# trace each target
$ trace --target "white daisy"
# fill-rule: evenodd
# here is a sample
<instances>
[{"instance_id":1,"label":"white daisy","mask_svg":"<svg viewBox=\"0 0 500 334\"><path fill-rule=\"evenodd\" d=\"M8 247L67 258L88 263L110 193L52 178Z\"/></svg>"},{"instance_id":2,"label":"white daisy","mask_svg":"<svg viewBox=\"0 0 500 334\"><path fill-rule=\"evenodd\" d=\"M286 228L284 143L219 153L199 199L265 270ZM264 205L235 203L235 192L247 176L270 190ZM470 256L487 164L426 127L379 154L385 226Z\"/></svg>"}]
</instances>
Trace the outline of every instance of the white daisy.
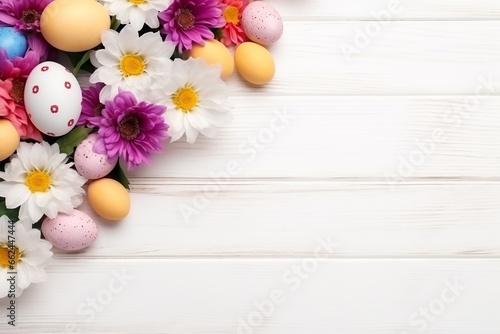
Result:
<instances>
[{"instance_id":1,"label":"white daisy","mask_svg":"<svg viewBox=\"0 0 500 334\"><path fill-rule=\"evenodd\" d=\"M119 33L113 30L108 30L103 33L101 38L104 48L91 54L91 62L97 68L88 80L92 83L102 82L107 85L101 90L100 99L102 103L114 97L118 92L119 88L132 92L139 99L146 99L151 89L156 89L169 73L172 65L171 57L175 48L174 44L162 41L160 34L149 32L139 37L138 33L131 25L126 25Z\"/></svg>"},{"instance_id":2,"label":"white daisy","mask_svg":"<svg viewBox=\"0 0 500 334\"><path fill-rule=\"evenodd\" d=\"M186 61L175 59L170 76L161 89L161 95L158 102L167 106L166 120L170 127L169 132L172 142L176 141L186 134L187 142L194 143L199 133L212 138L217 127L229 122L232 118L229 112L225 84L220 77L220 67L209 66L201 59L190 58Z\"/></svg>"},{"instance_id":3,"label":"white daisy","mask_svg":"<svg viewBox=\"0 0 500 334\"><path fill-rule=\"evenodd\" d=\"M136 31L141 30L145 24L152 28L158 28L159 26L158 13L167 9L171 1L169 0L101 0L101 2L108 11L110 15L115 16L121 23L126 24L130 23Z\"/></svg>"},{"instance_id":4,"label":"white daisy","mask_svg":"<svg viewBox=\"0 0 500 334\"><path fill-rule=\"evenodd\" d=\"M29 220L33 223L38 221L44 214L51 218L55 218L59 212L69 213L76 207L82 203L83 184L87 181L74 170L70 168L74 163L67 163L68 159L66 154L60 153L58 144L50 145L46 142L32 144L21 142L16 155L12 156L10 162L5 165L5 172L0 172L0 179L4 180L0 185L0 196L5 198L6 207L10 209L20 207L19 218L23 220Z\"/></svg>"},{"instance_id":5,"label":"white daisy","mask_svg":"<svg viewBox=\"0 0 500 334\"><path fill-rule=\"evenodd\" d=\"M19 221L14 224L14 231L9 228L9 219L5 216L0 216L0 298L6 297L9 294L14 293L15 297L19 297L23 290L29 287L31 283L39 283L46 280L46 273L44 267L53 254L50 250L53 247L51 243L42 239L40 231L31 227L31 223L27 221ZM17 274L10 274L13 272Z\"/></svg>"}]
</instances>

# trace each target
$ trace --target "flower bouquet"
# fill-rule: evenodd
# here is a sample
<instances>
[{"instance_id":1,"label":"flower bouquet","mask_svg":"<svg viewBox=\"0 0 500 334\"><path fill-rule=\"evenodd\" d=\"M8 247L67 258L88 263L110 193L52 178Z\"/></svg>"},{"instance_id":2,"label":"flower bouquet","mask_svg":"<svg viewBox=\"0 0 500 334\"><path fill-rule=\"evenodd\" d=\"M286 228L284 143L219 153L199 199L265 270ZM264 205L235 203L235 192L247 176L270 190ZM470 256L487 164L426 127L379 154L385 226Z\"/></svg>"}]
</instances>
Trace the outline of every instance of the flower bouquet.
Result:
<instances>
[{"instance_id":1,"label":"flower bouquet","mask_svg":"<svg viewBox=\"0 0 500 334\"><path fill-rule=\"evenodd\" d=\"M87 214L78 209L85 197L93 210L105 222L118 221L126 217L130 209L129 184L122 166L129 170L151 162L151 155L161 152L166 141L174 142L184 138L189 143L195 143L200 134L209 137L215 136L217 128L231 121L225 80L231 77L236 68L242 78L252 85L264 85L274 77L274 60L265 47L277 41L282 34L283 24L277 11L264 1L226 0L0 0L0 282L6 282L8 275L16 278L8 284L1 284L0 297L16 297L31 284L44 281L46 274L44 268L52 253L53 246L64 251L80 251L90 246L98 236L98 224Z\"/></svg>"}]
</instances>

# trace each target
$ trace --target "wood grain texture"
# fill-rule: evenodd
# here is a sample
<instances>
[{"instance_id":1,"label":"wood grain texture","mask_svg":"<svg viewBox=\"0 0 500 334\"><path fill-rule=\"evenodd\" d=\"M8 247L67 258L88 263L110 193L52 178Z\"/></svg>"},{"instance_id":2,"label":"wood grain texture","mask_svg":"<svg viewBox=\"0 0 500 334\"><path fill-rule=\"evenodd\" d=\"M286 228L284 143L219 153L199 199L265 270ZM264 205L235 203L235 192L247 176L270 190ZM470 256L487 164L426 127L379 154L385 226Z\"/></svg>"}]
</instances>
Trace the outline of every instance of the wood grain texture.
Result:
<instances>
[{"instance_id":1,"label":"wood grain texture","mask_svg":"<svg viewBox=\"0 0 500 334\"><path fill-rule=\"evenodd\" d=\"M425 333L456 334L474 333L497 334L500 330L500 320L497 315L500 297L500 265L499 260L319 260L315 269L310 258L306 265L310 272L301 269L301 280L293 271L294 267L302 268L304 259L272 260L126 260L67 260L57 258L49 270L50 283L41 284L26 291L19 303L23 315L15 333L63 333L71 323L84 333L170 333L174 334L215 333L233 334L249 332L243 328L239 332L240 321L248 321L249 316L259 318L255 304L270 299L272 291L279 290L283 293L273 312L263 311L270 316L263 317L262 325L252 328L255 333L281 334L286 333L296 334L311 333L387 334L418 333L422 326L409 321L423 321L418 309L437 310L440 314L429 313L433 318L426 329ZM126 274L125 285L114 279L115 273ZM98 308L93 317L88 302L94 301ZM448 289L449 284L458 286L456 295ZM119 293L110 294L110 285Z\"/></svg>"},{"instance_id":2,"label":"wood grain texture","mask_svg":"<svg viewBox=\"0 0 500 334\"><path fill-rule=\"evenodd\" d=\"M94 246L83 253L66 255L76 260L83 257L100 258L212 257L219 256L242 257L290 257L313 256L318 238L326 238L339 245L334 257L500 257L498 221L500 221L500 184L477 183L457 184L430 182L399 185L393 190L384 184L361 182L276 182L252 180L219 188L213 183L183 185L151 180L140 185L134 184L132 199L133 206L130 216L117 226L107 227L101 224L100 235Z\"/></svg>"},{"instance_id":3,"label":"wood grain texture","mask_svg":"<svg viewBox=\"0 0 500 334\"><path fill-rule=\"evenodd\" d=\"M464 0L442 0L438 1L426 0L358 0L354 1L332 0L272 0L271 4L276 7L285 20L357 20L432 20L494 20L500 18L500 3L495 0L480 0L476 1ZM386 16L374 15L373 12L379 13L390 8L397 8L393 16Z\"/></svg>"}]
</instances>

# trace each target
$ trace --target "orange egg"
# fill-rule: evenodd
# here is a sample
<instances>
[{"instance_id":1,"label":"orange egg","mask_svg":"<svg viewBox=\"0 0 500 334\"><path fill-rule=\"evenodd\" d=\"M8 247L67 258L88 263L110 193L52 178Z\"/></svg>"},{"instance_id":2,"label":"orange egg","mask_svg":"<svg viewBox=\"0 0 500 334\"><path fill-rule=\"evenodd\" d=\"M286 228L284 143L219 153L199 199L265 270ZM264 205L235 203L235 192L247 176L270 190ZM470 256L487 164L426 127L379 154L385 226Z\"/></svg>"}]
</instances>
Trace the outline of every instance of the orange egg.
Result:
<instances>
[{"instance_id":1,"label":"orange egg","mask_svg":"<svg viewBox=\"0 0 500 334\"><path fill-rule=\"evenodd\" d=\"M222 67L221 77L224 81L231 76L234 70L234 60L232 55L228 48L218 41L216 40L210 40L205 42L204 46L195 44L190 52L190 56L194 58L200 58L204 59L207 64L212 65L218 65Z\"/></svg>"},{"instance_id":2,"label":"orange egg","mask_svg":"<svg viewBox=\"0 0 500 334\"><path fill-rule=\"evenodd\" d=\"M114 221L124 219L128 214L131 206L129 193L120 183L115 180L108 178L104 178L91 182L87 189L88 202L94 211L103 218Z\"/></svg>"},{"instance_id":3,"label":"orange egg","mask_svg":"<svg viewBox=\"0 0 500 334\"><path fill-rule=\"evenodd\" d=\"M261 45L251 42L245 42L238 46L235 51L235 61L236 69L244 79L253 84L260 85L266 84L272 80L275 74L275 64L272 56L268 50Z\"/></svg>"},{"instance_id":4,"label":"orange egg","mask_svg":"<svg viewBox=\"0 0 500 334\"><path fill-rule=\"evenodd\" d=\"M20 137L18 133L10 121L6 119L0 119L0 161L4 160L11 156L15 152L19 145L20 141Z\"/></svg>"},{"instance_id":5,"label":"orange egg","mask_svg":"<svg viewBox=\"0 0 500 334\"><path fill-rule=\"evenodd\" d=\"M101 43L101 33L110 28L111 21L107 10L98 2L94 0L55 0L48 5L43 12L40 19L40 26L43 37L54 47L63 51L74 52L86 51L95 47Z\"/></svg>"}]
</instances>

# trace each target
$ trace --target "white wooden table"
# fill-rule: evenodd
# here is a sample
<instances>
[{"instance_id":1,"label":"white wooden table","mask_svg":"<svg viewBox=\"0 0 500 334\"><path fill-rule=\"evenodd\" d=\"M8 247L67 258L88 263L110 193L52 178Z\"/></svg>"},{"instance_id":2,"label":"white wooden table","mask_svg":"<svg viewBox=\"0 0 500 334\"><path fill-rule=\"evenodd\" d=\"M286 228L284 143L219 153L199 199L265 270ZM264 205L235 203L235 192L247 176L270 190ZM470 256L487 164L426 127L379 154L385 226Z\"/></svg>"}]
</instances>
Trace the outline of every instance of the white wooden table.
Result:
<instances>
[{"instance_id":1,"label":"white wooden table","mask_svg":"<svg viewBox=\"0 0 500 334\"><path fill-rule=\"evenodd\" d=\"M98 241L83 254L57 254L48 269L49 282L32 286L18 301L17 333L140 333L399 334L434 333L445 334L500 334L500 2L496 0L268 0L280 10L286 25L284 37L271 49L277 64L277 76L270 85L259 89L248 87L237 77L229 81L235 120L214 139L200 139L196 146L183 143L170 144L165 155L156 157L154 165L131 173L133 207L130 216L117 227L101 226ZM14 333L2 320L0 333ZM375 14L392 9L392 15Z\"/></svg>"}]
</instances>

